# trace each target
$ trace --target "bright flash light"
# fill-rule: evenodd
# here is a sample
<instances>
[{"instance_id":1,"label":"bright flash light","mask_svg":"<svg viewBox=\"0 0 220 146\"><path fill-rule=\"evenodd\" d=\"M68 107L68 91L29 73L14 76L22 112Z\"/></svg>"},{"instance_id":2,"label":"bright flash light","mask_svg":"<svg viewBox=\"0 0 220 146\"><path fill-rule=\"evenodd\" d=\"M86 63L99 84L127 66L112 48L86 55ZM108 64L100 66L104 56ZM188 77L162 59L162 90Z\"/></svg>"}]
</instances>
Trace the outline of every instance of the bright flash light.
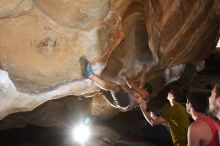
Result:
<instances>
[{"instance_id":1,"label":"bright flash light","mask_svg":"<svg viewBox=\"0 0 220 146\"><path fill-rule=\"evenodd\" d=\"M74 140L82 144L86 142L89 138L90 134L89 127L83 124L80 124L80 125L76 127L73 131L73 136Z\"/></svg>"}]
</instances>

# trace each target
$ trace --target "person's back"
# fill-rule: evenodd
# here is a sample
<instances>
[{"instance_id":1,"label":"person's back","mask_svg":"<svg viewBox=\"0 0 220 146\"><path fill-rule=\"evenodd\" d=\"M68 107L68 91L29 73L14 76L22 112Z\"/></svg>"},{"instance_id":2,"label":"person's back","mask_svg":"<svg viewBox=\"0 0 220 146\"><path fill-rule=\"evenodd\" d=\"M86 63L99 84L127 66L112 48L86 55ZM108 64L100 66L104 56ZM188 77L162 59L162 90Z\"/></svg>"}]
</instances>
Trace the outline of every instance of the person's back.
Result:
<instances>
[{"instance_id":1,"label":"person's back","mask_svg":"<svg viewBox=\"0 0 220 146\"><path fill-rule=\"evenodd\" d=\"M187 110L195 121L191 124L188 130L188 146L220 146L219 141L219 136L218 132L220 131L220 125L215 121L209 117L208 118L207 113L209 105L209 98L208 100L209 94L208 96L207 92L201 91L194 91L193 93L192 91L188 97L187 106Z\"/></svg>"},{"instance_id":2,"label":"person's back","mask_svg":"<svg viewBox=\"0 0 220 146\"><path fill-rule=\"evenodd\" d=\"M187 130L190 123L189 122L189 117L186 111L186 108L178 102L185 98L184 92L183 91L179 86L178 82L173 82L168 85L167 86L167 94L166 99L169 101L170 105L171 106L161 112L160 116L157 116L151 112L146 112L146 107L142 106L141 107L142 112L146 119L152 126L160 124L164 124L168 126L172 137L173 144L176 146L186 146L187 144Z\"/></svg>"},{"instance_id":3,"label":"person's back","mask_svg":"<svg viewBox=\"0 0 220 146\"><path fill-rule=\"evenodd\" d=\"M219 138L218 133L220 130L220 125L215 121L211 118L207 116L201 116L197 118L196 121L199 124L201 124L200 128L201 132L204 132L204 137L202 143L201 141L201 145L208 146L220 146L219 142Z\"/></svg>"},{"instance_id":4,"label":"person's back","mask_svg":"<svg viewBox=\"0 0 220 146\"><path fill-rule=\"evenodd\" d=\"M189 117L184 106L177 102L175 104L167 109L163 112L162 112L161 116L167 121L170 131L173 142L175 146L186 146L187 144L187 131L190 124L189 121Z\"/></svg>"}]
</instances>

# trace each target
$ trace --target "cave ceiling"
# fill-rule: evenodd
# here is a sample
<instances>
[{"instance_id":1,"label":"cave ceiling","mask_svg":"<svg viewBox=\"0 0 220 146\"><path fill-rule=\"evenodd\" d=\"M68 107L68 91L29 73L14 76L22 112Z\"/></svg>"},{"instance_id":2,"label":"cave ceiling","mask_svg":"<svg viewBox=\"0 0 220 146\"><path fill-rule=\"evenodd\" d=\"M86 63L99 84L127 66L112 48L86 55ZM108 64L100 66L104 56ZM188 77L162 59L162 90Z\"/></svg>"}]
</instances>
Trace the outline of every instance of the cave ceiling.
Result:
<instances>
[{"instance_id":1,"label":"cave ceiling","mask_svg":"<svg viewBox=\"0 0 220 146\"><path fill-rule=\"evenodd\" d=\"M157 91L173 78L166 72L178 70L176 76L178 77L186 64L190 63L199 66L210 54L220 50L216 48L219 37L220 4L218 0L198 0L196 1L188 0L78 0L0 0L0 114L1 119L13 113L30 111L48 101L68 96L72 98L77 98L77 96L93 93L98 89L93 82L82 78L79 60L81 56L85 56L91 63L95 73L108 80L124 84L120 77L120 73L124 71L128 72L128 76L138 81L143 64L147 64L149 69L148 80ZM118 111L110 107L102 97L94 96L88 103L79 105L66 101L74 106L81 106L83 110L88 110L95 115L101 118L109 118L116 114ZM53 108L48 108L48 111L53 110Z\"/></svg>"}]
</instances>

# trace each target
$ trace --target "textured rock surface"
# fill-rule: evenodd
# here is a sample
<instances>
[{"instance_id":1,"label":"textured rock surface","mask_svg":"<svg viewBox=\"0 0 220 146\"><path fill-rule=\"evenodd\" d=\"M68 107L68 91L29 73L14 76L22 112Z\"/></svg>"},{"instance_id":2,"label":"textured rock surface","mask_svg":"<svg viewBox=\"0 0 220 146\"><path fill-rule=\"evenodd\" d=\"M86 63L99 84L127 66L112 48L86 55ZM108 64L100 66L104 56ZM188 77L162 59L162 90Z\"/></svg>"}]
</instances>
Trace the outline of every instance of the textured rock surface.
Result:
<instances>
[{"instance_id":1,"label":"textured rock surface","mask_svg":"<svg viewBox=\"0 0 220 146\"><path fill-rule=\"evenodd\" d=\"M210 53L214 51L219 37L219 19L216 14L219 14L219 5L218 1L210 0L199 0L195 1L185 0L161 0L157 1L153 0L105 0L77 0L73 1L67 0L0 0L0 99L0 119L10 114L21 111L29 111L49 100L55 99L71 95L78 95L95 92L97 88L91 81L81 79L81 70L79 62L79 58L84 55L90 60L96 73L102 75L103 78L117 82L122 82L118 75L124 70L128 72L128 76L138 81L140 72L143 64L147 64L150 69L148 79L157 91L172 79L180 76L185 63L197 63L207 58ZM93 115L103 118L113 117L117 111L108 106L102 107L107 104L101 97L97 97L88 105L91 105L90 111ZM175 76L169 75L172 70L176 72ZM181 64L181 67L176 70L175 66ZM82 105L85 109L87 105Z\"/></svg>"},{"instance_id":2,"label":"textured rock surface","mask_svg":"<svg viewBox=\"0 0 220 146\"><path fill-rule=\"evenodd\" d=\"M220 16L220 1L216 0L215 1L214 7L216 12L219 18Z\"/></svg>"},{"instance_id":3,"label":"textured rock surface","mask_svg":"<svg viewBox=\"0 0 220 146\"><path fill-rule=\"evenodd\" d=\"M100 24L107 15L109 11L110 7L110 0L104 0L106 1L100 0L79 0L75 1L67 0L55 0L57 1L51 0L46 0L48 1L40 0L35 0L35 3L37 7L43 11L47 15L55 21L60 24L67 27L74 28L84 29L88 30L93 28Z\"/></svg>"},{"instance_id":4,"label":"textured rock surface","mask_svg":"<svg viewBox=\"0 0 220 146\"><path fill-rule=\"evenodd\" d=\"M34 7L34 4L32 0L0 0L0 18L13 17L14 17L26 14L27 13Z\"/></svg>"},{"instance_id":5,"label":"textured rock surface","mask_svg":"<svg viewBox=\"0 0 220 146\"><path fill-rule=\"evenodd\" d=\"M218 33L219 27L218 21L215 10L213 7L214 0L205 1L207 0L191 1L187 0L183 1L179 0L175 1L168 0L162 1L157 1L149 0L145 7L145 21L147 26L147 30L149 34L149 45L155 57L161 66L165 67L170 66L177 64L184 64L188 62L194 62L192 61L202 60L215 48L218 37Z\"/></svg>"},{"instance_id":6,"label":"textured rock surface","mask_svg":"<svg viewBox=\"0 0 220 146\"><path fill-rule=\"evenodd\" d=\"M125 30L129 33L129 31L136 23L141 14L135 11L132 13L127 15L125 20L131 19L123 25L127 26L122 31L121 20L121 15L125 15L125 11L132 3L132 1L114 1L106 3L105 7L99 4L96 13L86 13L85 17L81 17L82 13L78 13L80 20L69 21L73 17L78 17L74 14L66 22L57 14L54 6L63 4L63 15L73 10L74 6L78 9L84 6L89 8L90 10L97 6L96 1L90 1L87 6L82 0L77 2L65 1L47 1L48 3L44 4L43 1L35 1L35 6L29 13L16 17L8 17L1 19L0 32L1 51L0 53L2 72L7 71L10 77L5 79L10 83L10 87L13 86L14 95L9 98L13 101L7 101L8 97L2 96L4 100L0 101L6 105L1 107L1 117L13 112L20 111L31 110L42 103L48 100L60 97L63 97L69 94L79 95L88 92L95 91L96 87L87 80L85 81L81 79L79 60L80 56L85 55L88 59L92 61L95 71L104 69L98 64L101 60L103 65L107 62L112 52L118 45L124 36ZM25 104L21 105L16 102L26 98ZM91 18L91 28L85 28L86 26L90 21L87 17ZM78 27L74 23L81 23L84 28L82 29ZM97 18L97 25L92 25L95 20L92 18ZM10 88L2 82L2 88ZM68 8L70 4L73 8L72 9ZM4 94L8 93L8 91L4 91ZM89 22L83 22L87 19ZM71 27L66 26L71 24ZM137 60L135 57L133 60Z\"/></svg>"}]
</instances>

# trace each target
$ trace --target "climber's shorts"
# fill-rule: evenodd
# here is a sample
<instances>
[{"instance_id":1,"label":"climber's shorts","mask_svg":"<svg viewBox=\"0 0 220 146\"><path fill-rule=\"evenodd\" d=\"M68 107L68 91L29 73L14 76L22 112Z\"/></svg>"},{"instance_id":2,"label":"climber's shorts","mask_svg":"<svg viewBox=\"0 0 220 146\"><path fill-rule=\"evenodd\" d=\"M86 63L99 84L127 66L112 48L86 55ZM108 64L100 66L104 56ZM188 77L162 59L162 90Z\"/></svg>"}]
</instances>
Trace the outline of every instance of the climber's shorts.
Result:
<instances>
[{"instance_id":1,"label":"climber's shorts","mask_svg":"<svg viewBox=\"0 0 220 146\"><path fill-rule=\"evenodd\" d=\"M107 101L108 99L108 103L109 102L113 105L119 108L128 108L133 106L134 102L133 95L131 93L124 90L120 87L119 91L115 92L111 91L106 91L102 90L101 92L105 97Z\"/></svg>"}]
</instances>

